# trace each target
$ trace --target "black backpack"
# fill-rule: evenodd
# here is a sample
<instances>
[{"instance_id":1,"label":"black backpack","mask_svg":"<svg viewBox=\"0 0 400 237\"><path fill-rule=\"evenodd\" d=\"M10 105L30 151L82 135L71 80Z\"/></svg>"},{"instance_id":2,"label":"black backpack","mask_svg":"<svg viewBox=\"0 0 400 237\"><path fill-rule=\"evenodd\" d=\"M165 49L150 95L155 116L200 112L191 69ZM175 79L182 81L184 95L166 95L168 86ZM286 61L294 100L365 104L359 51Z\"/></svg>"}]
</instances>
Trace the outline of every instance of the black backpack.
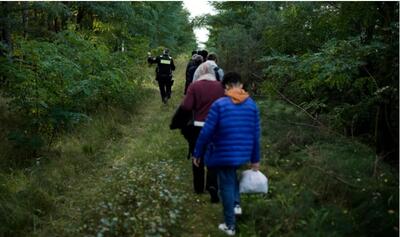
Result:
<instances>
[{"instance_id":1,"label":"black backpack","mask_svg":"<svg viewBox=\"0 0 400 237\"><path fill-rule=\"evenodd\" d=\"M220 76L218 72L220 68L218 67L214 67L214 69L213 69L215 73L216 79L218 81L220 81Z\"/></svg>"}]
</instances>

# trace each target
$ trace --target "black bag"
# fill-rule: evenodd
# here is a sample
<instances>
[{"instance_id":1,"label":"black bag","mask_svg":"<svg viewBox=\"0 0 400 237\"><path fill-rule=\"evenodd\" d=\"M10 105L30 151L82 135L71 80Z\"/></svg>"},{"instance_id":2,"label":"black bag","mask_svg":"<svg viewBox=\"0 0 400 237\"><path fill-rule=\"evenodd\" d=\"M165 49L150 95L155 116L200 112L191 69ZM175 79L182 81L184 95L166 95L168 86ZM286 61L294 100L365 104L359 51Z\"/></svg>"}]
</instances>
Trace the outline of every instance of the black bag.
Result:
<instances>
[{"instance_id":1,"label":"black bag","mask_svg":"<svg viewBox=\"0 0 400 237\"><path fill-rule=\"evenodd\" d=\"M171 122L169 126L171 130L177 129L181 129L189 125L189 124L193 124L193 113L190 111L184 110L180 105L176 110L171 120Z\"/></svg>"},{"instance_id":2,"label":"black bag","mask_svg":"<svg viewBox=\"0 0 400 237\"><path fill-rule=\"evenodd\" d=\"M171 122L169 126L171 130L178 129L180 129L181 133L184 137L187 142L188 142L189 148L187 156L188 160L189 159L191 155L192 144L194 132L193 117L193 113L190 111L185 110L180 107L182 106L179 106L176 110L171 120Z\"/></svg>"},{"instance_id":3,"label":"black bag","mask_svg":"<svg viewBox=\"0 0 400 237\"><path fill-rule=\"evenodd\" d=\"M220 81L220 76L218 72L220 68L218 67L216 67L213 69L216 77L217 82L218 81Z\"/></svg>"}]
</instances>

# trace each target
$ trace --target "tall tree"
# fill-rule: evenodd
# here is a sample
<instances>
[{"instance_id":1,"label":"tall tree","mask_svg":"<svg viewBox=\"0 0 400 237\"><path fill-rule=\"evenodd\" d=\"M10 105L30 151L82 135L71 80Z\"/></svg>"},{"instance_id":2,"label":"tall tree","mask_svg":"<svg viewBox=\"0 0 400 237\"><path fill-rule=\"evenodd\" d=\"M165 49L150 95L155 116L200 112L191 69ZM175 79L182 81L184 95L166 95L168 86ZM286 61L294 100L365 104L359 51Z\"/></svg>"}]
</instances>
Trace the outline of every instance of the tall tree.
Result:
<instances>
[{"instance_id":1,"label":"tall tree","mask_svg":"<svg viewBox=\"0 0 400 237\"><path fill-rule=\"evenodd\" d=\"M203 21L210 26L211 35L207 46L215 48L220 55L222 66L227 70L237 70L242 73L251 89L258 93L273 95L277 91L303 107L315 117L323 118L330 126L347 135L358 136L362 141L374 145L379 156L393 162L398 162L398 35L399 15L397 2L248 2L214 2L214 6L219 13L214 16L208 16Z\"/></svg>"}]
</instances>

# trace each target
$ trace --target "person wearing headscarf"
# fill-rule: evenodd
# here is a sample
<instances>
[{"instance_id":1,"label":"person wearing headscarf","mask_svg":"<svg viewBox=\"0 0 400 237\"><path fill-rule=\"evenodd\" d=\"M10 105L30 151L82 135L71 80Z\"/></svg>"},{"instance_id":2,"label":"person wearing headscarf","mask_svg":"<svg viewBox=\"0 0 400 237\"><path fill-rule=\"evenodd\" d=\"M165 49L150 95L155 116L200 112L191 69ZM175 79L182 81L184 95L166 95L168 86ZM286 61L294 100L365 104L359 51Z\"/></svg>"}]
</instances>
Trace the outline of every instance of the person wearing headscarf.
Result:
<instances>
[{"instance_id":1,"label":"person wearing headscarf","mask_svg":"<svg viewBox=\"0 0 400 237\"><path fill-rule=\"evenodd\" d=\"M189 148L191 153L193 154L194 147L198 136L203 126L211 105L214 101L224 96L224 89L221 83L216 80L215 74L213 68L214 64L210 61L206 61L200 65L197 69L199 76L197 81L190 84L187 90L187 93L180 107L184 110L193 112L194 122L192 141L189 141ZM217 177L213 169L207 169L206 186L204 188L204 181L205 171L203 159L200 159L199 167L192 164L194 192L199 193L203 193L205 188L209 192L213 203L219 202L218 193Z\"/></svg>"},{"instance_id":2,"label":"person wearing headscarf","mask_svg":"<svg viewBox=\"0 0 400 237\"><path fill-rule=\"evenodd\" d=\"M216 53L211 53L207 55L206 62L210 62L212 65L213 72L211 73L214 73L217 80L218 81L222 81L224 74L224 73L223 69L219 67L217 63L218 63L218 59ZM198 71L196 70L193 77L193 82L198 80L198 79L200 75Z\"/></svg>"}]
</instances>

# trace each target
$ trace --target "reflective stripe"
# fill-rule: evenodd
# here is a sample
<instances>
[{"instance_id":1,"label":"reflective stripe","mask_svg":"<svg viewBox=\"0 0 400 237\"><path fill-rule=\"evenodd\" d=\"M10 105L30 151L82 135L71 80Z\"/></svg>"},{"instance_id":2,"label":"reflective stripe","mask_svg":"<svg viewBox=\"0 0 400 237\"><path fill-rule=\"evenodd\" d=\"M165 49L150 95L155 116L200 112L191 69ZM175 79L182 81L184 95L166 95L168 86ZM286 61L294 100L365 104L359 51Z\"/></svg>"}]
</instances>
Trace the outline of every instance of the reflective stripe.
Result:
<instances>
[{"instance_id":1,"label":"reflective stripe","mask_svg":"<svg viewBox=\"0 0 400 237\"><path fill-rule=\"evenodd\" d=\"M169 64L167 65L171 64L171 60L161 59L160 62L162 64Z\"/></svg>"},{"instance_id":2,"label":"reflective stripe","mask_svg":"<svg viewBox=\"0 0 400 237\"><path fill-rule=\"evenodd\" d=\"M205 123L206 122L198 121L194 121L194 126L199 127L203 127Z\"/></svg>"}]
</instances>

